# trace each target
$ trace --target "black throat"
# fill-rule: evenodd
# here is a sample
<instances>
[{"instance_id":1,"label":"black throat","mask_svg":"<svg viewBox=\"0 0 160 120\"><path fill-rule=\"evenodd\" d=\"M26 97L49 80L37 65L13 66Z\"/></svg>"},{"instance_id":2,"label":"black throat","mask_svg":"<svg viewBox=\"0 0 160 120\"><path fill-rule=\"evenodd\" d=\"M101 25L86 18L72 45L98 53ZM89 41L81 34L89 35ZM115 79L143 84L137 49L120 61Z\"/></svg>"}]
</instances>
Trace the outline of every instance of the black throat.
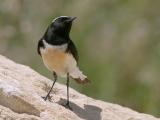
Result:
<instances>
[{"instance_id":1,"label":"black throat","mask_svg":"<svg viewBox=\"0 0 160 120\"><path fill-rule=\"evenodd\" d=\"M59 30L55 30L48 28L43 37L41 38L43 39L48 43L52 45L61 45L69 42L70 38L69 36L69 32L67 31Z\"/></svg>"}]
</instances>

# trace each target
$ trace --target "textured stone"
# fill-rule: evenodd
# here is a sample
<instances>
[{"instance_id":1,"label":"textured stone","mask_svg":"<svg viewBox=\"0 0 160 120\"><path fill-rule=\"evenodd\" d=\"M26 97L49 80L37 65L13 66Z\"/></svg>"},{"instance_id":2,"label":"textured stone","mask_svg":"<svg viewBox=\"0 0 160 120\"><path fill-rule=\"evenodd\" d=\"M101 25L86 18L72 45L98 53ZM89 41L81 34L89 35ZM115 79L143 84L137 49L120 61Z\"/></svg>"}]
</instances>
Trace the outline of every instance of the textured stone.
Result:
<instances>
[{"instance_id":1,"label":"textured stone","mask_svg":"<svg viewBox=\"0 0 160 120\"><path fill-rule=\"evenodd\" d=\"M26 66L18 64L0 55L0 120L57 120L83 120L81 119L90 120L160 120L160 119L153 117L153 116L136 112L128 108L122 107L122 106L93 99L81 94L70 88L70 93L71 107L74 109L71 111L63 107L61 104L64 104L66 101L66 86L61 85L56 83L53 90L51 94L51 101L44 101L40 96L45 96L52 84L52 81L44 77L36 72L30 68Z\"/></svg>"}]
</instances>

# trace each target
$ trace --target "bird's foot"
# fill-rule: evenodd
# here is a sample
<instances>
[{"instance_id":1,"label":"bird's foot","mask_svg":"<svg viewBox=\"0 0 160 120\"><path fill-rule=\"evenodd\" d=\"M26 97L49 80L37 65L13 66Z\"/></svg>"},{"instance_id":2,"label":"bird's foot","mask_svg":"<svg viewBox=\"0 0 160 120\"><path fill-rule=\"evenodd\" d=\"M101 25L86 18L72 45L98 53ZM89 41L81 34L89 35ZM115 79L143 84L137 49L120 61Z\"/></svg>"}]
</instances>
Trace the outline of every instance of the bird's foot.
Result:
<instances>
[{"instance_id":1,"label":"bird's foot","mask_svg":"<svg viewBox=\"0 0 160 120\"><path fill-rule=\"evenodd\" d=\"M51 103L51 96L49 95L49 96L42 97L44 96L41 97L46 101L48 99Z\"/></svg>"},{"instance_id":2,"label":"bird's foot","mask_svg":"<svg viewBox=\"0 0 160 120\"><path fill-rule=\"evenodd\" d=\"M72 107L70 105L68 101L67 103L63 105L64 107L72 111L73 111Z\"/></svg>"}]
</instances>

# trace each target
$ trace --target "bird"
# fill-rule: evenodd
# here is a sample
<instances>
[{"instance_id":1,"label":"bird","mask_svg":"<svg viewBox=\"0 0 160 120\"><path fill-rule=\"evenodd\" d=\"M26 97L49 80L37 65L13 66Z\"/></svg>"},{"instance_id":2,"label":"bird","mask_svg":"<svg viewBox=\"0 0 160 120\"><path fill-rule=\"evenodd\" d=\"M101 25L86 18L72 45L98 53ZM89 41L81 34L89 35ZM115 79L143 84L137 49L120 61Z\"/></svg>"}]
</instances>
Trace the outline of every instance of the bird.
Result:
<instances>
[{"instance_id":1,"label":"bird","mask_svg":"<svg viewBox=\"0 0 160 120\"><path fill-rule=\"evenodd\" d=\"M78 17L62 16L58 16L60 17L56 17L47 28L47 29L44 34L38 42L37 51L38 53L41 57L44 64L48 69L50 71L53 73L54 80L52 85L46 96L42 98L46 101L50 97L50 93L56 81L58 76L66 78L67 80L66 84L67 88L67 101L65 105L63 105L67 108L72 109L70 105L69 96L69 84L70 78L71 78L80 84L85 84L90 83L90 81L87 77L87 76L83 74L79 67L79 63L78 62L79 58L77 49L74 43L71 39L70 37L70 33L73 21Z\"/></svg>"}]
</instances>

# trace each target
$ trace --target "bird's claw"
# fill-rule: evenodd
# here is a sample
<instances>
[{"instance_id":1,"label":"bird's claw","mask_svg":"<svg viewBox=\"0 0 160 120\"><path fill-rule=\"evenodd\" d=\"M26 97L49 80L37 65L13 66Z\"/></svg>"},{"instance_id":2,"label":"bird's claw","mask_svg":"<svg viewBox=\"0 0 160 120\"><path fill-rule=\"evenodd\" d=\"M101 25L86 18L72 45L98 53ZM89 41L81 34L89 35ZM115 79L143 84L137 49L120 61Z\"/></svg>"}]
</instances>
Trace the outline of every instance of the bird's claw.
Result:
<instances>
[{"instance_id":1,"label":"bird's claw","mask_svg":"<svg viewBox=\"0 0 160 120\"><path fill-rule=\"evenodd\" d=\"M68 101L67 103L63 105L64 107L72 111L73 111L72 107L70 105Z\"/></svg>"},{"instance_id":2,"label":"bird's claw","mask_svg":"<svg viewBox=\"0 0 160 120\"><path fill-rule=\"evenodd\" d=\"M48 99L51 103L51 96L49 95L49 96L42 97L44 96L41 97L46 101Z\"/></svg>"}]
</instances>

